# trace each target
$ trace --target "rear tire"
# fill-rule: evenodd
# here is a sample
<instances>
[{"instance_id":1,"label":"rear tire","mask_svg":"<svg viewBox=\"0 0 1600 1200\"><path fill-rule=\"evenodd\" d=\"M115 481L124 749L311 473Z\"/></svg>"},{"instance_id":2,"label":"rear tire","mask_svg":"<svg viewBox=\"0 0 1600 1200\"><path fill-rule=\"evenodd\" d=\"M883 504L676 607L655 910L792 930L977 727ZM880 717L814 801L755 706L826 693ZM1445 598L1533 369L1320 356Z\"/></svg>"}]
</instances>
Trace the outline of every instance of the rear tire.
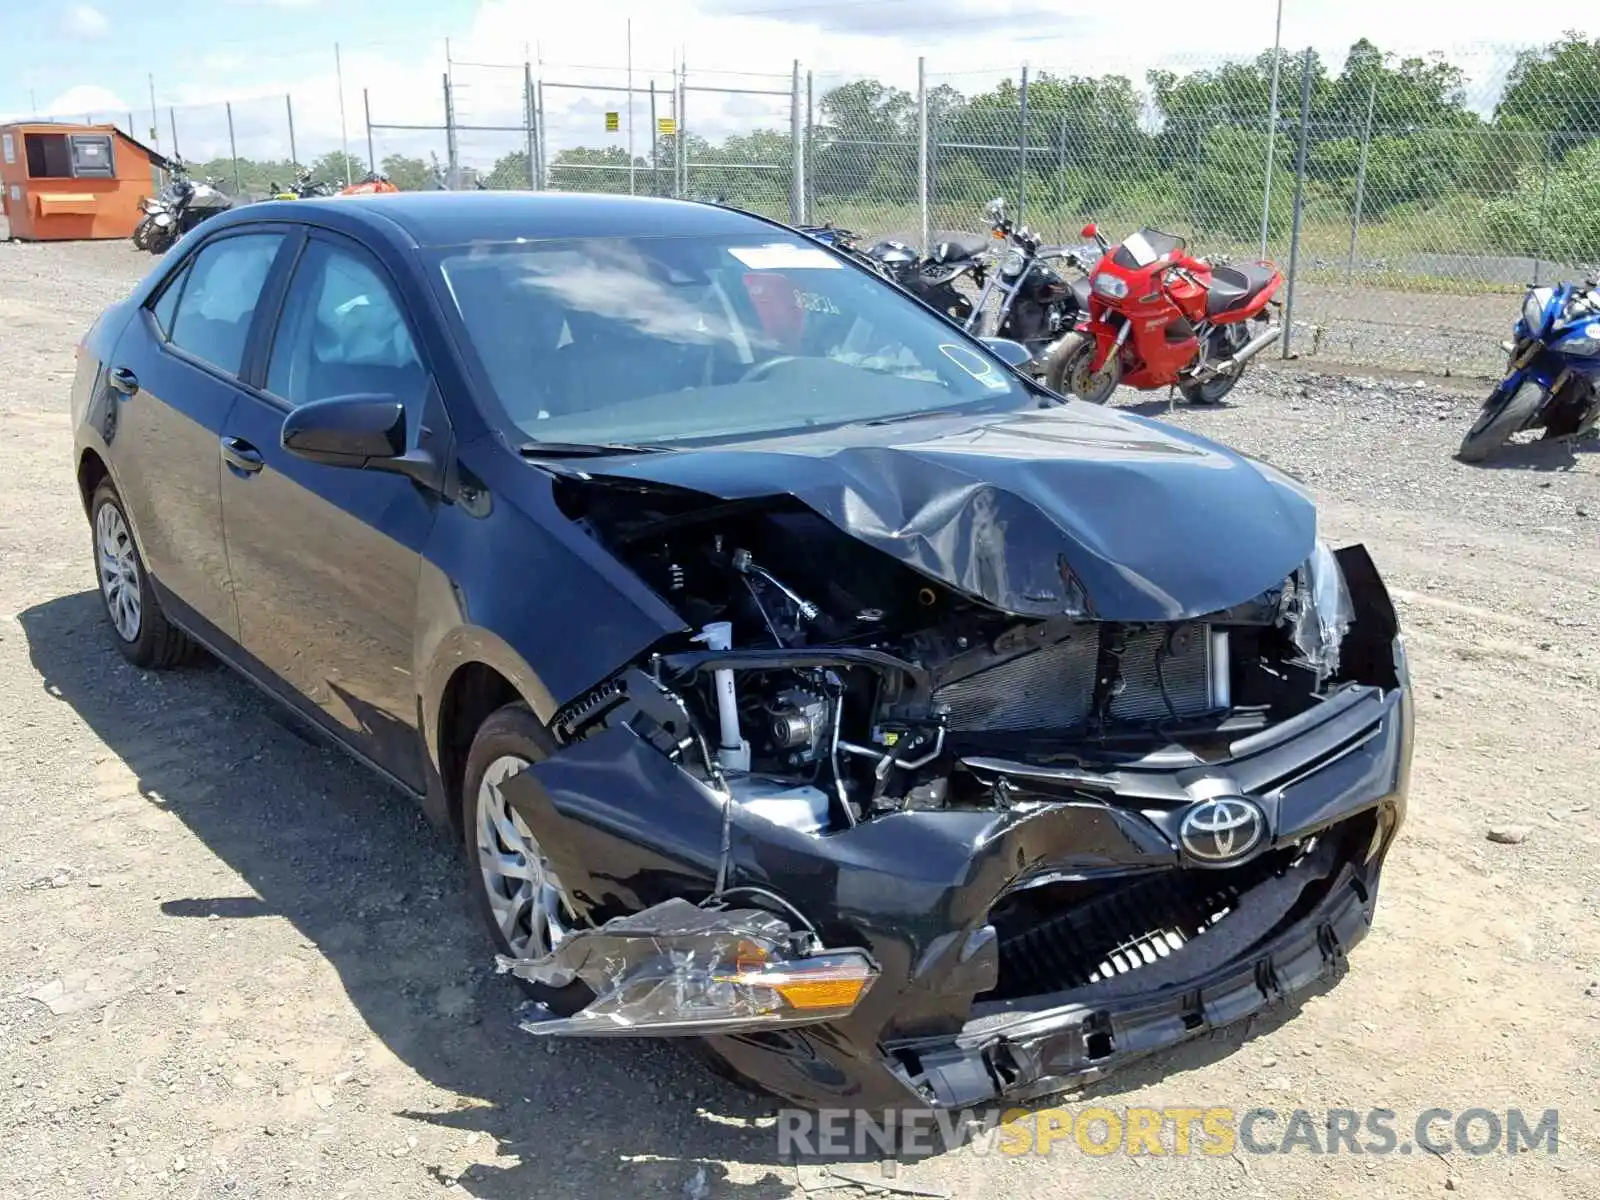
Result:
<instances>
[{"instance_id":1,"label":"rear tire","mask_svg":"<svg viewBox=\"0 0 1600 1200\"><path fill-rule=\"evenodd\" d=\"M1071 395L1092 404L1105 404L1116 389L1121 375L1120 360L1114 357L1109 359L1099 374L1092 374L1090 368L1097 346L1096 340L1083 333L1073 332L1062 337L1049 351L1044 366L1044 382L1049 389L1063 396Z\"/></svg>"},{"instance_id":2,"label":"rear tire","mask_svg":"<svg viewBox=\"0 0 1600 1200\"><path fill-rule=\"evenodd\" d=\"M130 523L115 487L108 478L100 483L91 498L90 515L92 547L101 600L119 650L132 665L145 669L169 669L194 656L195 642L166 619L132 535Z\"/></svg>"},{"instance_id":3,"label":"rear tire","mask_svg":"<svg viewBox=\"0 0 1600 1200\"><path fill-rule=\"evenodd\" d=\"M1543 397L1540 389L1522 386L1515 393L1505 394L1503 386L1496 388L1485 401L1476 420L1461 444L1457 458L1464 463L1480 463L1507 442L1512 435L1519 431L1536 411Z\"/></svg>"},{"instance_id":4,"label":"rear tire","mask_svg":"<svg viewBox=\"0 0 1600 1200\"><path fill-rule=\"evenodd\" d=\"M564 889L549 867L535 831L509 809L498 785L519 769L546 759L557 749L543 725L525 705L518 703L499 708L484 721L474 738L463 772L462 827L468 859L468 888L499 954L514 958L540 957L575 925ZM554 987L512 976L531 998L562 1017L575 1013L595 998L591 989L579 979Z\"/></svg>"},{"instance_id":5,"label":"rear tire","mask_svg":"<svg viewBox=\"0 0 1600 1200\"><path fill-rule=\"evenodd\" d=\"M1197 406L1211 406L1220 404L1233 389L1242 377L1245 369L1242 365L1236 370L1226 374L1215 375L1201 382L1180 385L1179 391L1187 403Z\"/></svg>"}]
</instances>

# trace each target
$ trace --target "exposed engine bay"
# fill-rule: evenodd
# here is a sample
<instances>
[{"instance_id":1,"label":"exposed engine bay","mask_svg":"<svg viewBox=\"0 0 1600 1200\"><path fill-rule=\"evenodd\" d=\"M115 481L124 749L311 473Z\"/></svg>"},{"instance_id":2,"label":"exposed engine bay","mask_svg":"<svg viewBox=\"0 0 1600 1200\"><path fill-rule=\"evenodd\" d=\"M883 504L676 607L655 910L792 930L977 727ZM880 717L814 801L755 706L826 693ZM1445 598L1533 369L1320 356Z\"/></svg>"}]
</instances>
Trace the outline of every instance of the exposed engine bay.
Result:
<instances>
[{"instance_id":1,"label":"exposed engine bay","mask_svg":"<svg viewBox=\"0 0 1600 1200\"><path fill-rule=\"evenodd\" d=\"M1176 741L1201 757L1220 756L1230 742L1302 712L1360 673L1360 654L1341 669L1341 644L1353 618L1351 595L1335 557L1323 545L1281 584L1222 612L1186 621L1129 623L1096 620L1081 608L1050 618L1020 618L958 592L839 530L793 498L718 502L702 494L645 485L568 483L559 494L563 508L672 606L692 632L562 709L553 724L557 738L567 743L623 721L637 733L652 724L658 749L776 823L814 832L854 825L882 811L1005 804L1004 790L956 768L964 755L998 755L1033 763L1105 762L1149 753Z\"/></svg>"}]
</instances>

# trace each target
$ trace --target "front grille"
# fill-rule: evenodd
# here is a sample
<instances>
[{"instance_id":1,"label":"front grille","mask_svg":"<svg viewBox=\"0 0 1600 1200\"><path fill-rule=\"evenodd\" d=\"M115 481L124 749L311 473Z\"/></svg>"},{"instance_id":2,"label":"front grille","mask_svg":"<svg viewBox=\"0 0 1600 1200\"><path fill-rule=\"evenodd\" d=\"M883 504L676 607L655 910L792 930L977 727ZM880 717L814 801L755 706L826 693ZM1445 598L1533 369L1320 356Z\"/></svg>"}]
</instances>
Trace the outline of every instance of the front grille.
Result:
<instances>
[{"instance_id":1,"label":"front grille","mask_svg":"<svg viewBox=\"0 0 1600 1200\"><path fill-rule=\"evenodd\" d=\"M946 685L934 693L934 701L948 707L950 728L959 731L1038 731L1067 729L1085 723L1093 710L1096 680L1100 660L1101 626L1085 624L1082 633ZM1191 624L1178 639L1171 639L1172 626L1131 627L1112 631L1112 645L1119 635L1124 639L1119 655L1121 688L1112 698L1110 713L1114 720L1155 721L1200 715L1211 709L1211 660L1209 628Z\"/></svg>"},{"instance_id":2,"label":"front grille","mask_svg":"<svg viewBox=\"0 0 1600 1200\"><path fill-rule=\"evenodd\" d=\"M1003 1000L1076 988L1125 974L1172 954L1230 912L1245 893L1284 867L1281 856L1269 853L1231 871L1172 870L1106 885L1087 898L1041 918L1035 906L1047 899L1050 888L1037 889L1044 895L1030 897L1025 891L998 906L993 918L999 935L1000 972L997 987L985 999Z\"/></svg>"}]
</instances>

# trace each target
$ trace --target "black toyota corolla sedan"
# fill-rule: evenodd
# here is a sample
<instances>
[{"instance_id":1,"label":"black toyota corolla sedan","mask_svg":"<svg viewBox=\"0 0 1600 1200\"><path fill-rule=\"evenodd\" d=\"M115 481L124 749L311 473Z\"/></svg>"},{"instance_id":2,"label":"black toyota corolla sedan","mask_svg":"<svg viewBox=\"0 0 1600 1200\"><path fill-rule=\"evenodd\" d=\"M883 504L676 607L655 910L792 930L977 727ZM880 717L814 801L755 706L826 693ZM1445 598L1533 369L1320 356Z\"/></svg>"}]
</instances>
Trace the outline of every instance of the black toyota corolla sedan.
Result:
<instances>
[{"instance_id":1,"label":"black toyota corolla sedan","mask_svg":"<svg viewBox=\"0 0 1600 1200\"><path fill-rule=\"evenodd\" d=\"M73 390L77 475L112 638L135 665L171 668L202 646L262 686L457 830L499 963L533 994L522 1024L537 1035L695 1035L732 1072L794 1102L879 1108L958 1107L1037 1096L1249 1015L1338 972L1372 920L1380 867L1404 816L1413 718L1396 613L1366 551L1325 545L1305 491L1273 469L1158 421L1061 400L1011 370L1015 347L973 339L887 282L783 226L718 206L632 198L438 193L244 206L197 228L85 336Z\"/></svg>"}]
</instances>

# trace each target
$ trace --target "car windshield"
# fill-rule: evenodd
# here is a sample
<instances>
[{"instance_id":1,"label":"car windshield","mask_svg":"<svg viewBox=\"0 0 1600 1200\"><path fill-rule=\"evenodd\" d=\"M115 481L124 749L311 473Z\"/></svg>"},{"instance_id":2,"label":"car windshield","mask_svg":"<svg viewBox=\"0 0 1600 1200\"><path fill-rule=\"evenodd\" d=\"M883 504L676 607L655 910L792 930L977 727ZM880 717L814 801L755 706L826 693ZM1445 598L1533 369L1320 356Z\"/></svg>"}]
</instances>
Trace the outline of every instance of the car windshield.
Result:
<instances>
[{"instance_id":1,"label":"car windshield","mask_svg":"<svg viewBox=\"0 0 1600 1200\"><path fill-rule=\"evenodd\" d=\"M975 346L931 311L809 241L765 230L748 237L702 236L579 239L452 248L438 252L438 266L495 398L515 434L540 443L654 443L753 436L962 408L1013 408L1028 401L1027 391L1000 361Z\"/></svg>"}]
</instances>

